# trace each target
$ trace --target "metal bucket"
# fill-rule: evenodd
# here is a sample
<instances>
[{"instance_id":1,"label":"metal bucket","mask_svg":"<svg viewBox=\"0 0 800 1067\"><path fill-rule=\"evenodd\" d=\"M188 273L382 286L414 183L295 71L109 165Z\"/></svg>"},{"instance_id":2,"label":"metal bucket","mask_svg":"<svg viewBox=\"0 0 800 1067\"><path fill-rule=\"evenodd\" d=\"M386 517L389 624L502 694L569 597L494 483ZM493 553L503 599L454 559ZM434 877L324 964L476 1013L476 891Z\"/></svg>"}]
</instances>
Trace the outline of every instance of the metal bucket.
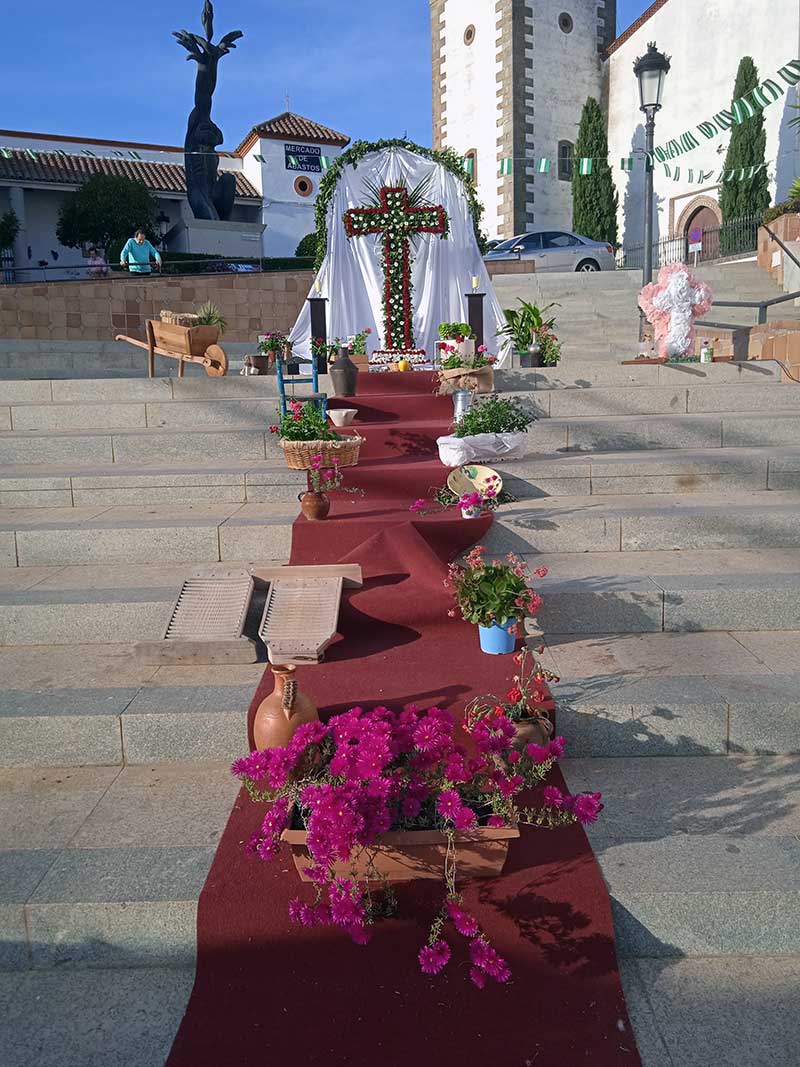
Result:
<instances>
[{"instance_id":1,"label":"metal bucket","mask_svg":"<svg viewBox=\"0 0 800 1067\"><path fill-rule=\"evenodd\" d=\"M459 422L464 414L470 409L472 403L473 395L471 391L467 390L456 390L453 394L454 418L454 422Z\"/></svg>"}]
</instances>

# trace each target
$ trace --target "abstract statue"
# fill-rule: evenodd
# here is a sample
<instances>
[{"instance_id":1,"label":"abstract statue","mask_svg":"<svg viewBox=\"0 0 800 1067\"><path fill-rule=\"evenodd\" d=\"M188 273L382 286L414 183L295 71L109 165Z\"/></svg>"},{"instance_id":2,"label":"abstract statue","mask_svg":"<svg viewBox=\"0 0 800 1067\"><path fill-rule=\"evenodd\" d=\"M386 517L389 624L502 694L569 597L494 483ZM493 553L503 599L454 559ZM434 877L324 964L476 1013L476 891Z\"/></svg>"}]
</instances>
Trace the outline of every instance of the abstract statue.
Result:
<instances>
[{"instance_id":1,"label":"abstract statue","mask_svg":"<svg viewBox=\"0 0 800 1067\"><path fill-rule=\"evenodd\" d=\"M195 105L189 117L185 142L185 168L188 200L196 219L229 220L232 212L235 195L235 175L229 171L218 176L218 160L216 149L224 140L223 133L211 118L211 103L217 80L217 68L220 58L236 47L235 41L243 37L242 31L234 31L224 36L217 45L212 44L214 10L210 0L205 0L202 22L207 37L203 38L185 30L172 32L178 41L188 52L187 60L195 60L198 65L195 89Z\"/></svg>"},{"instance_id":2,"label":"abstract statue","mask_svg":"<svg viewBox=\"0 0 800 1067\"><path fill-rule=\"evenodd\" d=\"M706 314L711 307L713 299L710 287L696 278L685 264L671 264L660 268L657 282L648 284L641 290L638 303L653 328L659 355L662 359L690 357L694 354L695 336L695 320Z\"/></svg>"}]
</instances>

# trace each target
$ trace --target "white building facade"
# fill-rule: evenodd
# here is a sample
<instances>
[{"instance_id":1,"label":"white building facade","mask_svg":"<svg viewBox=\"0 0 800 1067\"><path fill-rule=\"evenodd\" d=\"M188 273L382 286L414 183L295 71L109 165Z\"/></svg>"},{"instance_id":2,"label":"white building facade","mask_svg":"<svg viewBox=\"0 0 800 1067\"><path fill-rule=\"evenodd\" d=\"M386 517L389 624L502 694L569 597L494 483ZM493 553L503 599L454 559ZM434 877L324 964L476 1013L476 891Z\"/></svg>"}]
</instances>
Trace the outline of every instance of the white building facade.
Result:
<instances>
[{"instance_id":1,"label":"white building facade","mask_svg":"<svg viewBox=\"0 0 800 1067\"><path fill-rule=\"evenodd\" d=\"M619 235L626 248L642 242L644 163L637 153L633 172L622 171L621 160L644 149L644 131L633 64L652 41L672 58L656 129L656 145L664 144L730 105L739 59L750 54L763 81L776 78L777 69L800 55L800 0L763 5L742 3L733 12L733 0L656 0L626 31L616 36L616 0L430 0L433 61L433 122L435 147L450 147L472 159L479 194L485 206L484 227L490 238L505 238L540 227L572 228L572 153L585 100L594 95L608 117L609 156L619 197ZM711 140L700 139L699 148L673 162L681 167L677 182L660 166L655 167L656 237L683 236L698 218L705 224L720 220L718 179L728 142L728 133ZM764 110L772 200L782 200L800 169L797 132L787 126L799 94L783 81L783 96ZM550 160L550 173L536 173L539 159ZM502 159L513 159L512 174L501 174ZM700 184L697 175L711 171L714 177Z\"/></svg>"},{"instance_id":2,"label":"white building facade","mask_svg":"<svg viewBox=\"0 0 800 1067\"><path fill-rule=\"evenodd\" d=\"M120 174L142 181L157 198L165 247L180 252L249 258L294 256L299 240L315 229L314 206L326 160L333 160L349 143L348 136L288 112L255 126L234 153L220 153L219 168L236 174L236 196L231 220L224 224L194 220L186 195L183 149L179 147L0 130L0 215L13 209L21 228L13 250L13 262L4 259L4 269L13 269L19 281L83 276L87 250L61 247L55 234L62 202L94 173Z\"/></svg>"}]
</instances>

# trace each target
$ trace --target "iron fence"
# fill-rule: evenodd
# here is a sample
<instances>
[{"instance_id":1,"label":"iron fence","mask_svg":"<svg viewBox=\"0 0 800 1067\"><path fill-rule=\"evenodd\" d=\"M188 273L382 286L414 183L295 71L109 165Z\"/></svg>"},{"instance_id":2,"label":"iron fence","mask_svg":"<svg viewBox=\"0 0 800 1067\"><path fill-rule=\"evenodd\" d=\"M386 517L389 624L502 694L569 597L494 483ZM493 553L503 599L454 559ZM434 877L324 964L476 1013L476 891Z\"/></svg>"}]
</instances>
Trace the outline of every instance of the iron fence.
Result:
<instances>
[{"instance_id":1,"label":"iron fence","mask_svg":"<svg viewBox=\"0 0 800 1067\"><path fill-rule=\"evenodd\" d=\"M35 266L21 267L14 265L13 256L4 254L0 263L0 283L11 284L23 282L82 281L115 280L135 278L140 280L179 275L186 276L205 274L252 273L313 269L313 259L298 257L280 257L244 259L206 258L165 258L160 267L153 263L149 274L130 271L116 263L99 266L90 266L85 263L67 264L42 262Z\"/></svg>"},{"instance_id":2,"label":"iron fence","mask_svg":"<svg viewBox=\"0 0 800 1067\"><path fill-rule=\"evenodd\" d=\"M663 239L653 244L653 265L654 271L667 264L682 262L690 263L711 261L756 250L758 228L762 221L757 217L744 217L726 222L719 227L703 229L699 248L692 251L688 234ZM644 244L617 251L617 268L640 270L644 267Z\"/></svg>"}]
</instances>

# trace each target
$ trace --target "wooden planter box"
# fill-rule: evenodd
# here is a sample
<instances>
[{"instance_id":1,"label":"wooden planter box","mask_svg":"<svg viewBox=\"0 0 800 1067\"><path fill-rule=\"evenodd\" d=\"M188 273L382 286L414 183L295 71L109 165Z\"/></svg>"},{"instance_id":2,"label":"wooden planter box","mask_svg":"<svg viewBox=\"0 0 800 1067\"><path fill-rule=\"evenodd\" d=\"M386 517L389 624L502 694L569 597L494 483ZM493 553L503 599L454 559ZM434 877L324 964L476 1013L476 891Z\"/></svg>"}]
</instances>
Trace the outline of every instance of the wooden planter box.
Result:
<instances>
[{"instance_id":1,"label":"wooden planter box","mask_svg":"<svg viewBox=\"0 0 800 1067\"><path fill-rule=\"evenodd\" d=\"M414 879L443 879L444 863L447 847L446 837L438 830L396 831L383 834L375 846L363 849L347 861L334 863L334 871L338 877L351 878L354 870L357 880L365 880L370 856L381 876L390 881L401 881ZM511 827L494 828L482 827L455 837L459 879L497 876L502 872L511 839L519 838L519 829ZM303 830L285 829L281 836L290 845L295 865L302 881L311 881L303 869L314 864L307 847L307 833Z\"/></svg>"}]
</instances>

